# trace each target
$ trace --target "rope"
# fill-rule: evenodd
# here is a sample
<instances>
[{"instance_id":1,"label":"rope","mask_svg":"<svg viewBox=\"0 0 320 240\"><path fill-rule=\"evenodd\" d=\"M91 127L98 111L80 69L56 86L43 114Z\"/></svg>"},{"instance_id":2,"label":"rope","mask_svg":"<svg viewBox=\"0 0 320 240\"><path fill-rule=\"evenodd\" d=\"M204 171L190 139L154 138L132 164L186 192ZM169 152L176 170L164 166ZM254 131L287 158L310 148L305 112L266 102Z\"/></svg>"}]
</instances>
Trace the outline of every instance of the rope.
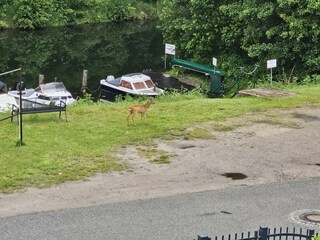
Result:
<instances>
[{"instance_id":1,"label":"rope","mask_svg":"<svg viewBox=\"0 0 320 240\"><path fill-rule=\"evenodd\" d=\"M251 75L257 70L259 66L257 65L255 65L255 68L254 66L250 72L245 72L241 66L240 68L241 72L247 75Z\"/></svg>"},{"instance_id":2,"label":"rope","mask_svg":"<svg viewBox=\"0 0 320 240\"><path fill-rule=\"evenodd\" d=\"M98 92L101 88L101 86L98 87L100 88L96 88L98 89L92 91L92 90L87 87L83 87L81 88L81 92L84 92L84 90L88 90L91 94Z\"/></svg>"}]
</instances>

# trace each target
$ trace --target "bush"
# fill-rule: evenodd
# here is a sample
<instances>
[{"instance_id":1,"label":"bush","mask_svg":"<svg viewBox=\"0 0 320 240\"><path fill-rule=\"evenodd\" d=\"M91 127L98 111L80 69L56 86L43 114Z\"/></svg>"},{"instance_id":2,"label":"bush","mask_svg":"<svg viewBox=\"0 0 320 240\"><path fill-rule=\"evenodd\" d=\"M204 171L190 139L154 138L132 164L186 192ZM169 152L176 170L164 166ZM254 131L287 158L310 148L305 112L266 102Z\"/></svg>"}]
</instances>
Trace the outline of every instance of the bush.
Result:
<instances>
[{"instance_id":1,"label":"bush","mask_svg":"<svg viewBox=\"0 0 320 240\"><path fill-rule=\"evenodd\" d=\"M55 11L55 3L51 0L35 0L31 1L25 0L18 0L14 2L14 8L13 25L20 28L27 29L32 29L39 28L47 26L51 23L53 14Z\"/></svg>"}]
</instances>

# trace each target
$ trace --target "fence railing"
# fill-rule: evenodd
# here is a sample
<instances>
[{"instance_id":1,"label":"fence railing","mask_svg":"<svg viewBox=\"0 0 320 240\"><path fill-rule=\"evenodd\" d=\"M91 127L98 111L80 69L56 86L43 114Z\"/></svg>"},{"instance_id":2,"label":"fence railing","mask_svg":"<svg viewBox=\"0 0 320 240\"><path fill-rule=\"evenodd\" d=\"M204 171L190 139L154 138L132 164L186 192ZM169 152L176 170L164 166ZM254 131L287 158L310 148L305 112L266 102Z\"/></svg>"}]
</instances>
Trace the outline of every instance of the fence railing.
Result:
<instances>
[{"instance_id":1,"label":"fence railing","mask_svg":"<svg viewBox=\"0 0 320 240\"><path fill-rule=\"evenodd\" d=\"M213 239L216 240L268 240L310 240L315 236L316 238L315 230L309 229L304 230L301 228L299 229L293 228L290 232L288 227L284 229L280 227L278 231L275 227L272 232L272 230L266 226L260 226L259 230L257 231L252 232L254 233L249 232L246 234L243 233L239 234L235 234L232 236L231 234L227 235L228 236L222 235L219 239L217 236ZM200 234L202 235L198 235L198 240L212 240L209 236L205 234Z\"/></svg>"}]
</instances>

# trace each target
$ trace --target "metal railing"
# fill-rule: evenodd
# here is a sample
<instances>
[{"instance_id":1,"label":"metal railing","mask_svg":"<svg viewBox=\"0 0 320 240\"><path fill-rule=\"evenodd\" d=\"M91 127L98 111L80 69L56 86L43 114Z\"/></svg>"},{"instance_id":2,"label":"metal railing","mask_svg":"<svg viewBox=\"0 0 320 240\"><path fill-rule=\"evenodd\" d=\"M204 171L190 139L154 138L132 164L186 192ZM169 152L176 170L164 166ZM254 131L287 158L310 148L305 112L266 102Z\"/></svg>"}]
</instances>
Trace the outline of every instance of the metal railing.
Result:
<instances>
[{"instance_id":1,"label":"metal railing","mask_svg":"<svg viewBox=\"0 0 320 240\"><path fill-rule=\"evenodd\" d=\"M290 232L288 227L284 229L280 227L278 231L275 227L272 232L271 229L266 226L260 226L259 230L257 231L252 232L254 233L249 232L246 234L243 233L239 234L232 235L230 234L226 236L222 234L221 238L215 237L214 240L269 240L312 240L312 237L316 237L315 230L309 229L305 230L305 231L301 228L297 230L296 228L293 228ZM211 239L208 235L204 234L200 234L197 239L200 240L211 240Z\"/></svg>"}]
</instances>

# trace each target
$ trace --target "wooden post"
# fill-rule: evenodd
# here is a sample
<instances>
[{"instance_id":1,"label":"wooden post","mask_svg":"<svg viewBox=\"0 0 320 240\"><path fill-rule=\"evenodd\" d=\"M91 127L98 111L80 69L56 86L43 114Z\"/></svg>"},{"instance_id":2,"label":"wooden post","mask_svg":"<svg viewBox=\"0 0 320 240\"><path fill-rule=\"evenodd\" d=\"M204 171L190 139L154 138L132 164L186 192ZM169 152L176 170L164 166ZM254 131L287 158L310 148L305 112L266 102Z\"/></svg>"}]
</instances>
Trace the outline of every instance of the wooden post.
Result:
<instances>
[{"instance_id":1,"label":"wooden post","mask_svg":"<svg viewBox=\"0 0 320 240\"><path fill-rule=\"evenodd\" d=\"M40 74L39 75L39 85L42 84L44 84L44 75Z\"/></svg>"},{"instance_id":2,"label":"wooden post","mask_svg":"<svg viewBox=\"0 0 320 240\"><path fill-rule=\"evenodd\" d=\"M83 70L82 86L82 93L85 94L86 92L87 86L88 74L88 70Z\"/></svg>"}]
</instances>

